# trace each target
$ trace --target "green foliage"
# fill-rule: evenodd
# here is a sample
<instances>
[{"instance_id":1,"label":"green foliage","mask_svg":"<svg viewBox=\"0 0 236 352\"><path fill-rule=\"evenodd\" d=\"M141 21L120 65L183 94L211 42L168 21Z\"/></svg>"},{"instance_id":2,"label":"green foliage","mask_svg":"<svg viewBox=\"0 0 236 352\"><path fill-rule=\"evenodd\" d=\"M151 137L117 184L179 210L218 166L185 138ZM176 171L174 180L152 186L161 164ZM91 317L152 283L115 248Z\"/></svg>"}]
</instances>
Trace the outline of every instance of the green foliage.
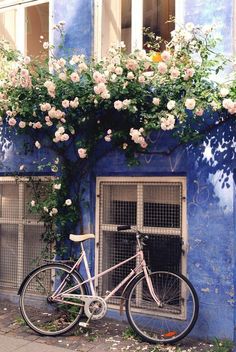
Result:
<instances>
[{"instance_id":1,"label":"green foliage","mask_svg":"<svg viewBox=\"0 0 236 352\"><path fill-rule=\"evenodd\" d=\"M83 55L73 55L69 57L54 57L53 47L49 45L52 57L43 64L20 55L4 43L0 44L0 55L4 64L0 67L0 122L9 127L9 132L20 133L31 137L33 145L25 144L25 152L45 147L52 149L58 157L51 163L43 161L39 168L40 173L48 167L57 176L48 182L42 193L41 186L33 182L34 195L31 204L31 210L39 214L45 225L44 240L49 244L63 239L76 230L76 224L81 223L80 231L83 232L81 208L86 205L83 201L83 182L88 171L100 157L105 157L106 153L116 148L124 153L130 166L139 164L138 154L152 152L149 148L149 134L154 130L166 132L173 131L173 136L183 143L196 143L209 129L209 124L204 122L204 112L209 111L212 128L222 121L223 117L217 118L211 113L218 109L225 109L233 116L236 111L234 100L236 96L235 80L231 84L217 85L211 78L223 69L226 59L214 51L217 44L212 28L206 26L202 27L187 24L174 30L170 43L165 43L166 49L162 52L158 52L162 40L146 29L145 34L151 51L137 50L130 54L126 53L123 43L111 48L107 56L98 62L93 59L89 63ZM55 26L62 36L61 50L64 42L64 21Z\"/></svg>"},{"instance_id":2,"label":"green foliage","mask_svg":"<svg viewBox=\"0 0 236 352\"><path fill-rule=\"evenodd\" d=\"M234 343L230 340L226 339L222 340L215 338L215 341L214 339L213 344L214 346L210 352L232 352L234 347Z\"/></svg>"}]
</instances>

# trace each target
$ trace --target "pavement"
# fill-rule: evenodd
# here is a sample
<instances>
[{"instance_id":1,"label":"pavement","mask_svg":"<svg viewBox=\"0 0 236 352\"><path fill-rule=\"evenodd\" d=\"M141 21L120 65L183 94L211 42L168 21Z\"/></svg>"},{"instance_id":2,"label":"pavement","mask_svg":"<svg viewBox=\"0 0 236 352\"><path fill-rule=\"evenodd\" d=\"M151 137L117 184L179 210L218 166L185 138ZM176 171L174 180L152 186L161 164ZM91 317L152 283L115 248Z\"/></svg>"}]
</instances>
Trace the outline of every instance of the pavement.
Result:
<instances>
[{"instance_id":1,"label":"pavement","mask_svg":"<svg viewBox=\"0 0 236 352\"><path fill-rule=\"evenodd\" d=\"M194 340L186 338L176 345L172 346L168 345L153 345L140 341L133 333L125 319L120 321L109 318L104 318L98 321L93 321L89 329L77 327L69 333L59 337L49 337L39 336L26 326L20 314L18 306L6 300L0 302L0 352L68 352L72 351L85 352L126 352L142 352L140 351L150 352L216 352L211 343L202 341Z\"/></svg>"}]
</instances>

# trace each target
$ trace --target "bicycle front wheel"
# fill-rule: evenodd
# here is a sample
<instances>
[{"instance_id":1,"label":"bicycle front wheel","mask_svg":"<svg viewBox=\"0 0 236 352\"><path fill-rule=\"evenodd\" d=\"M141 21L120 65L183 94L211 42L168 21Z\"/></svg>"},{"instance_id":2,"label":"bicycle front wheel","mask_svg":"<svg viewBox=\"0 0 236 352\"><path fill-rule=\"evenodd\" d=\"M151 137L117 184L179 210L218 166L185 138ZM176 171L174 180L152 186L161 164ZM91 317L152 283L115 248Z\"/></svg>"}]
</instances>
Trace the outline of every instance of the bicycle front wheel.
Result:
<instances>
[{"instance_id":1,"label":"bicycle front wheel","mask_svg":"<svg viewBox=\"0 0 236 352\"><path fill-rule=\"evenodd\" d=\"M70 268L64 265L55 263L42 266L33 272L26 281L21 291L20 300L20 311L27 325L36 332L42 335L51 336L56 336L64 333L72 329L79 320L83 312L83 302L74 298L69 301L73 301L76 305L67 303L69 299L65 298L61 301L53 300L52 297L53 293L61 287L61 292L66 290L82 282L80 276L75 272L69 274ZM86 294L83 285L70 293L77 294Z\"/></svg>"},{"instance_id":2,"label":"bicycle front wheel","mask_svg":"<svg viewBox=\"0 0 236 352\"><path fill-rule=\"evenodd\" d=\"M126 302L126 312L129 323L136 333L144 340L150 343L174 343L185 337L193 328L197 319L199 307L198 298L194 288L187 278L179 274L161 271L149 274L155 294L151 294L145 276L139 277L134 281L130 290L128 298ZM158 298L161 304L157 304L155 298Z\"/></svg>"}]
</instances>

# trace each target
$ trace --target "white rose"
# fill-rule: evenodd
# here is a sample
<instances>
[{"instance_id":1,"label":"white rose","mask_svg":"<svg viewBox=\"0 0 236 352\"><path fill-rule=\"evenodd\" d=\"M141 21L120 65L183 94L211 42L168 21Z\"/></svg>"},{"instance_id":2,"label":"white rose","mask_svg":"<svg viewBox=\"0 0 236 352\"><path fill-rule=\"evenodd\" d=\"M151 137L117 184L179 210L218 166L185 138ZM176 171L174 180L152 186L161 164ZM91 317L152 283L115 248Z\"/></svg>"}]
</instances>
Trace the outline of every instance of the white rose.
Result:
<instances>
[{"instance_id":1,"label":"white rose","mask_svg":"<svg viewBox=\"0 0 236 352\"><path fill-rule=\"evenodd\" d=\"M153 102L154 105L158 106L160 103L160 99L155 97L154 97L152 102Z\"/></svg>"},{"instance_id":2,"label":"white rose","mask_svg":"<svg viewBox=\"0 0 236 352\"><path fill-rule=\"evenodd\" d=\"M35 146L38 150L39 149L41 148L41 144L37 141L35 142Z\"/></svg>"},{"instance_id":3,"label":"white rose","mask_svg":"<svg viewBox=\"0 0 236 352\"><path fill-rule=\"evenodd\" d=\"M32 200L30 204L31 204L31 205L33 208L36 204L35 200Z\"/></svg>"},{"instance_id":4,"label":"white rose","mask_svg":"<svg viewBox=\"0 0 236 352\"><path fill-rule=\"evenodd\" d=\"M220 90L220 96L223 97L227 96L229 93L229 89L224 87L223 86Z\"/></svg>"},{"instance_id":5,"label":"white rose","mask_svg":"<svg viewBox=\"0 0 236 352\"><path fill-rule=\"evenodd\" d=\"M72 203L71 199L67 199L65 202L65 205L70 206Z\"/></svg>"},{"instance_id":6,"label":"white rose","mask_svg":"<svg viewBox=\"0 0 236 352\"><path fill-rule=\"evenodd\" d=\"M186 99L185 103L185 107L189 110L193 110L195 107L196 103L195 99L191 98L193 99L187 98L189 99Z\"/></svg>"},{"instance_id":7,"label":"white rose","mask_svg":"<svg viewBox=\"0 0 236 352\"><path fill-rule=\"evenodd\" d=\"M174 109L175 108L175 104L176 104L174 100L170 100L167 104L167 109L170 110Z\"/></svg>"}]
</instances>

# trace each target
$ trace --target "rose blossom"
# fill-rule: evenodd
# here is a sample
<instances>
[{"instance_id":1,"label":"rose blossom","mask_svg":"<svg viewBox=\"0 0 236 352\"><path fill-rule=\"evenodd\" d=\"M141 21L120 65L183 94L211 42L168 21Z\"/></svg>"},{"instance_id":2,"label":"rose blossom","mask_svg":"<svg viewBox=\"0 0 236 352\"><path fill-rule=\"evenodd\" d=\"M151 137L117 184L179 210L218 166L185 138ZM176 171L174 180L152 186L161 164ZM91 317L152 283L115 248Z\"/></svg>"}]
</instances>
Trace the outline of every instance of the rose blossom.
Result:
<instances>
[{"instance_id":1,"label":"rose blossom","mask_svg":"<svg viewBox=\"0 0 236 352\"><path fill-rule=\"evenodd\" d=\"M82 159L87 157L87 150L84 148L79 148L78 151L79 157L82 158Z\"/></svg>"},{"instance_id":2,"label":"rose blossom","mask_svg":"<svg viewBox=\"0 0 236 352\"><path fill-rule=\"evenodd\" d=\"M53 187L53 189L58 190L62 189L61 188L61 184L54 184Z\"/></svg>"},{"instance_id":3,"label":"rose blossom","mask_svg":"<svg viewBox=\"0 0 236 352\"><path fill-rule=\"evenodd\" d=\"M162 52L161 55L161 59L165 62L169 61L171 57L171 56L169 51L166 50Z\"/></svg>"},{"instance_id":4,"label":"rose blossom","mask_svg":"<svg viewBox=\"0 0 236 352\"><path fill-rule=\"evenodd\" d=\"M61 72L58 76L60 80L61 79L63 81L65 81L67 78L67 76L65 72Z\"/></svg>"},{"instance_id":5,"label":"rose blossom","mask_svg":"<svg viewBox=\"0 0 236 352\"><path fill-rule=\"evenodd\" d=\"M65 205L70 206L72 203L71 199L66 199L65 204Z\"/></svg>"},{"instance_id":6,"label":"rose blossom","mask_svg":"<svg viewBox=\"0 0 236 352\"><path fill-rule=\"evenodd\" d=\"M104 138L105 141L107 142L111 142L111 135L106 135Z\"/></svg>"},{"instance_id":7,"label":"rose blossom","mask_svg":"<svg viewBox=\"0 0 236 352\"><path fill-rule=\"evenodd\" d=\"M180 72L177 68L173 67L171 67L170 72L170 77L171 79L175 79L179 77L180 76Z\"/></svg>"},{"instance_id":8,"label":"rose blossom","mask_svg":"<svg viewBox=\"0 0 236 352\"><path fill-rule=\"evenodd\" d=\"M77 72L73 72L70 76L71 80L75 83L79 82L80 80L80 78Z\"/></svg>"},{"instance_id":9,"label":"rose blossom","mask_svg":"<svg viewBox=\"0 0 236 352\"><path fill-rule=\"evenodd\" d=\"M144 75L142 75L138 77L139 84L140 83L142 84L145 83L146 80Z\"/></svg>"},{"instance_id":10,"label":"rose blossom","mask_svg":"<svg viewBox=\"0 0 236 352\"><path fill-rule=\"evenodd\" d=\"M154 97L152 101L154 105L158 106L160 103L160 99L155 97Z\"/></svg>"},{"instance_id":11,"label":"rose blossom","mask_svg":"<svg viewBox=\"0 0 236 352\"><path fill-rule=\"evenodd\" d=\"M121 110L123 106L123 102L119 100L118 100L114 102L114 108L119 111Z\"/></svg>"},{"instance_id":12,"label":"rose blossom","mask_svg":"<svg viewBox=\"0 0 236 352\"><path fill-rule=\"evenodd\" d=\"M65 141L69 140L69 135L66 133L65 133L61 135L61 141Z\"/></svg>"},{"instance_id":13,"label":"rose blossom","mask_svg":"<svg viewBox=\"0 0 236 352\"><path fill-rule=\"evenodd\" d=\"M167 109L170 110L174 109L175 107L176 102L174 100L170 100L167 104Z\"/></svg>"},{"instance_id":14,"label":"rose blossom","mask_svg":"<svg viewBox=\"0 0 236 352\"><path fill-rule=\"evenodd\" d=\"M138 67L138 62L136 60L132 59L128 59L126 64L126 68L133 71L134 69L135 71Z\"/></svg>"},{"instance_id":15,"label":"rose blossom","mask_svg":"<svg viewBox=\"0 0 236 352\"><path fill-rule=\"evenodd\" d=\"M13 117L12 117L8 120L8 124L13 127L13 125L14 127L16 123L16 119Z\"/></svg>"},{"instance_id":16,"label":"rose blossom","mask_svg":"<svg viewBox=\"0 0 236 352\"><path fill-rule=\"evenodd\" d=\"M70 104L69 100L66 100L66 99L62 101L62 106L65 108L67 108L71 105Z\"/></svg>"},{"instance_id":17,"label":"rose blossom","mask_svg":"<svg viewBox=\"0 0 236 352\"><path fill-rule=\"evenodd\" d=\"M57 208L52 208L51 212L48 214L51 216L56 215L58 212Z\"/></svg>"},{"instance_id":18,"label":"rose blossom","mask_svg":"<svg viewBox=\"0 0 236 352\"><path fill-rule=\"evenodd\" d=\"M219 92L221 97L224 97L228 95L229 93L229 89L224 87L223 87L219 90L221 91Z\"/></svg>"},{"instance_id":19,"label":"rose blossom","mask_svg":"<svg viewBox=\"0 0 236 352\"><path fill-rule=\"evenodd\" d=\"M44 42L43 45L43 47L45 50L49 48L49 43L48 42Z\"/></svg>"},{"instance_id":20,"label":"rose blossom","mask_svg":"<svg viewBox=\"0 0 236 352\"><path fill-rule=\"evenodd\" d=\"M158 65L158 70L160 74L165 74L167 71L167 67L166 63L162 62L159 62Z\"/></svg>"},{"instance_id":21,"label":"rose blossom","mask_svg":"<svg viewBox=\"0 0 236 352\"><path fill-rule=\"evenodd\" d=\"M116 67L115 71L116 75L122 75L123 71L122 67Z\"/></svg>"},{"instance_id":22,"label":"rose blossom","mask_svg":"<svg viewBox=\"0 0 236 352\"><path fill-rule=\"evenodd\" d=\"M193 68L187 68L185 72L185 74L187 77L191 77L192 78L195 73L195 69Z\"/></svg>"},{"instance_id":23,"label":"rose blossom","mask_svg":"<svg viewBox=\"0 0 236 352\"><path fill-rule=\"evenodd\" d=\"M33 208L36 204L35 200L31 200L31 203L30 203Z\"/></svg>"},{"instance_id":24,"label":"rose blossom","mask_svg":"<svg viewBox=\"0 0 236 352\"><path fill-rule=\"evenodd\" d=\"M169 114L168 113L166 118L161 118L161 129L164 130L172 130L174 128L175 124L175 119L174 115Z\"/></svg>"},{"instance_id":25,"label":"rose blossom","mask_svg":"<svg viewBox=\"0 0 236 352\"><path fill-rule=\"evenodd\" d=\"M127 73L127 79L131 80L135 78L134 77L133 71L132 73L131 71Z\"/></svg>"},{"instance_id":26,"label":"rose blossom","mask_svg":"<svg viewBox=\"0 0 236 352\"><path fill-rule=\"evenodd\" d=\"M41 144L37 141L35 142L35 146L38 150L39 149L41 148Z\"/></svg>"},{"instance_id":27,"label":"rose blossom","mask_svg":"<svg viewBox=\"0 0 236 352\"><path fill-rule=\"evenodd\" d=\"M202 108L198 108L195 113L196 113L196 115L200 117L201 116L203 115L204 111L204 109Z\"/></svg>"},{"instance_id":28,"label":"rose blossom","mask_svg":"<svg viewBox=\"0 0 236 352\"><path fill-rule=\"evenodd\" d=\"M24 58L23 62L24 60L24 64L28 65L31 61L31 58L28 56L24 57Z\"/></svg>"},{"instance_id":29,"label":"rose blossom","mask_svg":"<svg viewBox=\"0 0 236 352\"><path fill-rule=\"evenodd\" d=\"M186 99L185 103L185 107L189 110L193 110L195 107L196 103L195 99L191 98L193 99L187 98L189 99Z\"/></svg>"}]
</instances>

